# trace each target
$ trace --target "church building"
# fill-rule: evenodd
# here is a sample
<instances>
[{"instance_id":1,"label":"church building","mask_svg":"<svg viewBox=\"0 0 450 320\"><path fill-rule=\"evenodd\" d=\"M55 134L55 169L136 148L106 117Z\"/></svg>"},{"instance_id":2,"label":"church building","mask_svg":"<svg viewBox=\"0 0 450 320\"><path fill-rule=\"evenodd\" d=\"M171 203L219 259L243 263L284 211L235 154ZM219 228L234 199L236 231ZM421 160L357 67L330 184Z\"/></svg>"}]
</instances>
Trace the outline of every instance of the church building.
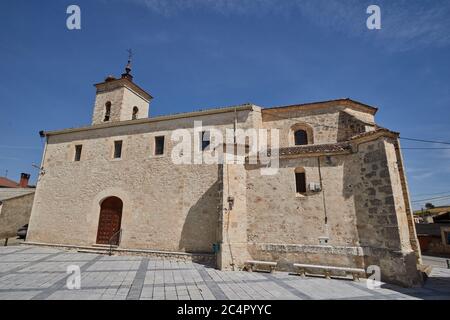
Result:
<instances>
[{"instance_id":1,"label":"church building","mask_svg":"<svg viewBox=\"0 0 450 320\"><path fill-rule=\"evenodd\" d=\"M46 141L27 237L30 244L77 248L86 250L114 246L114 251L186 258L207 262L222 270L241 270L249 260L276 262L278 270L291 270L294 263L368 269L372 265L380 266L382 281L410 286L422 282L418 267L421 260L399 142L399 134L377 125L374 118L378 108L350 99L345 99L267 108L249 104L155 117L149 117L149 105L154 97L135 83L129 63L120 78L109 76L97 85L91 126L40 132ZM259 162L250 163L247 153L244 163L174 163L173 156L177 143L173 133L181 130L191 133L194 140L198 138L202 152L210 143L204 130L200 136L195 134L194 123L200 121L204 128L213 128L226 135L226 131L257 129L278 132L279 142L268 147L278 158L277 173L268 175L261 170L265 165ZM231 149L234 153L239 143L233 140Z\"/></svg>"}]
</instances>

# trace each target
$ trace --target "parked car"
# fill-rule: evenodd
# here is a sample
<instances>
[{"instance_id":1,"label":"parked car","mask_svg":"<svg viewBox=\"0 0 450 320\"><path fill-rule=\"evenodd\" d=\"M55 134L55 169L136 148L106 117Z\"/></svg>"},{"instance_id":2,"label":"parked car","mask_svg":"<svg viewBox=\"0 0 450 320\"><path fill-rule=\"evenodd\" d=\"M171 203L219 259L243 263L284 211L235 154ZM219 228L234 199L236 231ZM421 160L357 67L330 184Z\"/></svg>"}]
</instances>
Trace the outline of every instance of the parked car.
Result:
<instances>
[{"instance_id":1,"label":"parked car","mask_svg":"<svg viewBox=\"0 0 450 320\"><path fill-rule=\"evenodd\" d=\"M25 239L27 234L28 226L28 224L25 225L18 229L17 234L18 239Z\"/></svg>"}]
</instances>

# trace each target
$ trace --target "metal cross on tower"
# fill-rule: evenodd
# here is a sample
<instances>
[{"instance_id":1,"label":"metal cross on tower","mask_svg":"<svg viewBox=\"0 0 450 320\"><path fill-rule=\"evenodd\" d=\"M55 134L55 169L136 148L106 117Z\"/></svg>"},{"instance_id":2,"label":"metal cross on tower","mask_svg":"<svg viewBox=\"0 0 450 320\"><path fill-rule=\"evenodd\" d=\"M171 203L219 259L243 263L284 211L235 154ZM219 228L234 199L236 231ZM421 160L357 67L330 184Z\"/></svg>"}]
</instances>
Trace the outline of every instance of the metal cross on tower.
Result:
<instances>
[{"instance_id":1,"label":"metal cross on tower","mask_svg":"<svg viewBox=\"0 0 450 320\"><path fill-rule=\"evenodd\" d=\"M129 75L131 71L131 61L133 54L132 49L129 49L127 50L128 54L128 62L125 68L126 74Z\"/></svg>"},{"instance_id":2,"label":"metal cross on tower","mask_svg":"<svg viewBox=\"0 0 450 320\"><path fill-rule=\"evenodd\" d=\"M132 49L129 49L127 50L128 54L128 61L130 64L133 54Z\"/></svg>"}]
</instances>

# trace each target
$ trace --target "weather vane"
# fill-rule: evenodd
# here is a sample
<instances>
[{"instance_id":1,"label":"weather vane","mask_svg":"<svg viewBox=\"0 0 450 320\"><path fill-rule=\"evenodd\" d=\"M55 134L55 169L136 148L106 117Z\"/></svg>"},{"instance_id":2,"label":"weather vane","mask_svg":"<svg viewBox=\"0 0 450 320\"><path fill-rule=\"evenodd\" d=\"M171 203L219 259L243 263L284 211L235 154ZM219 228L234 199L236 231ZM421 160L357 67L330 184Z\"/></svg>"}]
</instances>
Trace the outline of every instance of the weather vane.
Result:
<instances>
[{"instance_id":1,"label":"weather vane","mask_svg":"<svg viewBox=\"0 0 450 320\"><path fill-rule=\"evenodd\" d=\"M133 55L132 49L125 50L128 52L128 60L130 63Z\"/></svg>"},{"instance_id":2,"label":"weather vane","mask_svg":"<svg viewBox=\"0 0 450 320\"><path fill-rule=\"evenodd\" d=\"M131 61L133 54L132 49L125 50L128 52L128 62L125 68L126 74L132 76L130 75L131 69Z\"/></svg>"}]
</instances>

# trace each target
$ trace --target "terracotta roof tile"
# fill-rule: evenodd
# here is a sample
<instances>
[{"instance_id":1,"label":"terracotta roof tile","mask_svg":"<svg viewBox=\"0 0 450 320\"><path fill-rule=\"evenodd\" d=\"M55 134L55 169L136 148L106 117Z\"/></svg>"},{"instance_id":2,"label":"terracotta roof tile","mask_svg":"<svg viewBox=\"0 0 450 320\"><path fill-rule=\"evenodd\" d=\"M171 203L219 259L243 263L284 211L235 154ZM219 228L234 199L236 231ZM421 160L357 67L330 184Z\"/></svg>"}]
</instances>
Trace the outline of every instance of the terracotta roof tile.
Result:
<instances>
[{"instance_id":1,"label":"terracotta roof tile","mask_svg":"<svg viewBox=\"0 0 450 320\"><path fill-rule=\"evenodd\" d=\"M19 187L19 184L14 181L11 180L5 177L0 177L0 187L12 188L16 188Z\"/></svg>"},{"instance_id":2,"label":"terracotta roof tile","mask_svg":"<svg viewBox=\"0 0 450 320\"><path fill-rule=\"evenodd\" d=\"M328 144L306 145L302 146L288 147L278 149L279 151L279 156L299 155L306 154L313 154L318 153L322 154L339 153L351 151L351 147L350 143L346 142L340 142L342 143ZM267 152L269 157L271 154L270 150Z\"/></svg>"},{"instance_id":3,"label":"terracotta roof tile","mask_svg":"<svg viewBox=\"0 0 450 320\"><path fill-rule=\"evenodd\" d=\"M369 136L382 132L399 135L398 134L398 133L382 127L377 126L376 130L364 132L356 135L350 138L350 140L353 140L364 137Z\"/></svg>"},{"instance_id":4,"label":"terracotta roof tile","mask_svg":"<svg viewBox=\"0 0 450 320\"><path fill-rule=\"evenodd\" d=\"M342 142L344 143L326 144L310 145L291 147L284 148L280 148L279 153L281 155L295 155L300 154L323 153L338 153L352 150L350 144L346 142Z\"/></svg>"}]
</instances>

